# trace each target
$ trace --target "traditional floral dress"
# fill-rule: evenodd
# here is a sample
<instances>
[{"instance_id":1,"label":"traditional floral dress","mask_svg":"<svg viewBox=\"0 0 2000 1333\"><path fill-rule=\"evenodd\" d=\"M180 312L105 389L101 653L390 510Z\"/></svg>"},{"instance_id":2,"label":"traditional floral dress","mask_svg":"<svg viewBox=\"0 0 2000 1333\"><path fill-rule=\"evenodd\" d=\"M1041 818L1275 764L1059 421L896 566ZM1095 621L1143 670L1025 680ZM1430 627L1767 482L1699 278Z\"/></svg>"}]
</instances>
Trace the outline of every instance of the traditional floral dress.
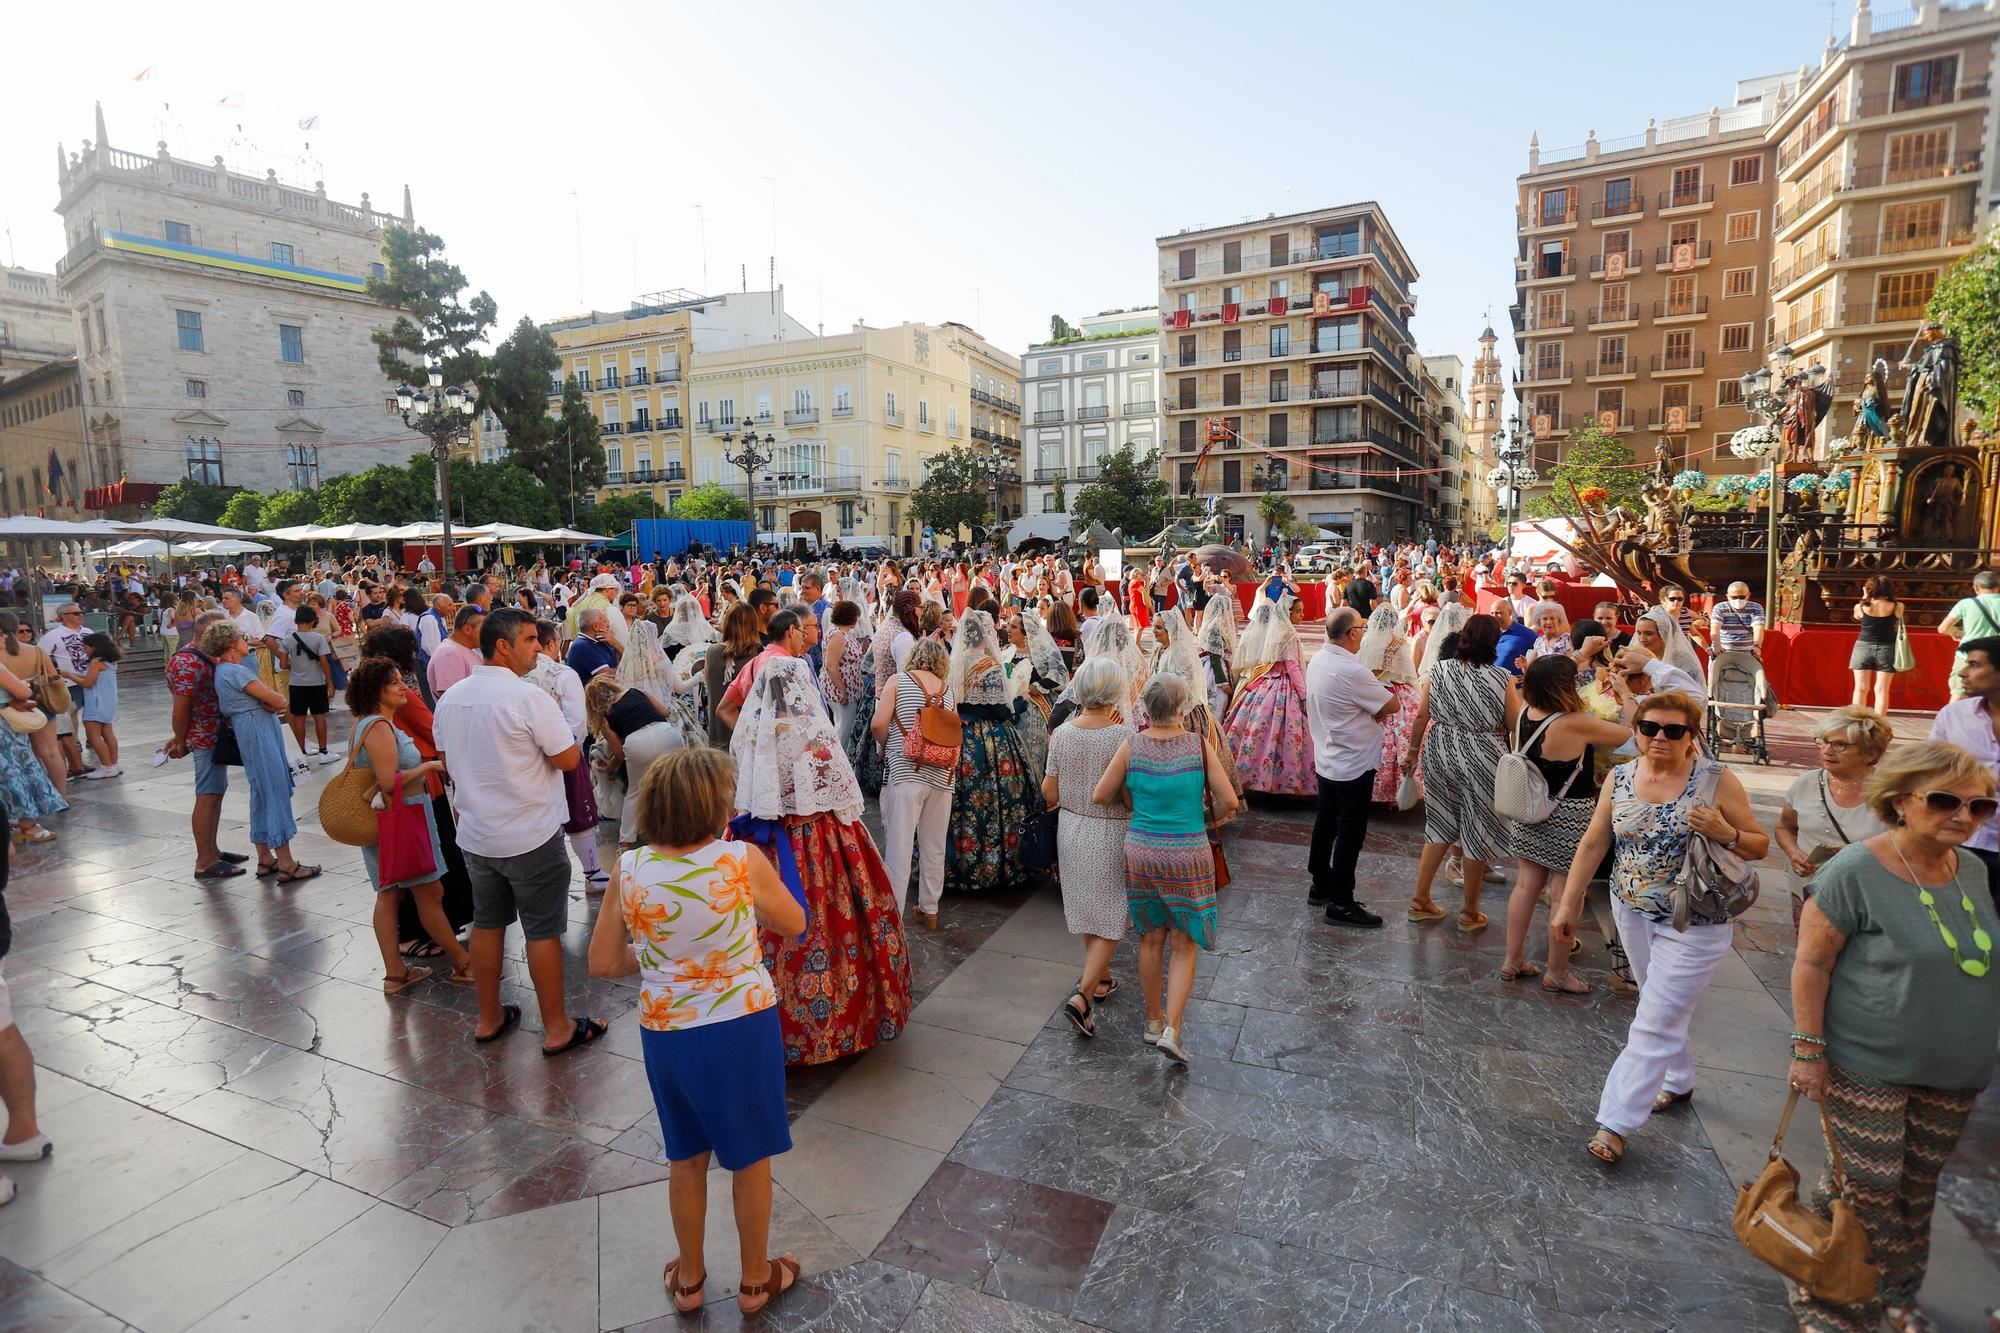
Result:
<instances>
[{"instance_id":1,"label":"traditional floral dress","mask_svg":"<svg viewBox=\"0 0 2000 1333\"><path fill-rule=\"evenodd\" d=\"M1020 863L1020 841L1027 824L1046 810L1023 739L1015 724L1005 672L998 662L988 658L970 673L958 710L962 723L962 740L948 835L945 890L973 893L1014 883L1029 874Z\"/></svg>"},{"instance_id":2,"label":"traditional floral dress","mask_svg":"<svg viewBox=\"0 0 2000 1333\"><path fill-rule=\"evenodd\" d=\"M1239 688L1224 720L1223 731L1234 761L1236 775L1247 790L1294 796L1316 796L1317 786L1303 672L1296 635L1287 643L1282 659L1269 664Z\"/></svg>"}]
</instances>

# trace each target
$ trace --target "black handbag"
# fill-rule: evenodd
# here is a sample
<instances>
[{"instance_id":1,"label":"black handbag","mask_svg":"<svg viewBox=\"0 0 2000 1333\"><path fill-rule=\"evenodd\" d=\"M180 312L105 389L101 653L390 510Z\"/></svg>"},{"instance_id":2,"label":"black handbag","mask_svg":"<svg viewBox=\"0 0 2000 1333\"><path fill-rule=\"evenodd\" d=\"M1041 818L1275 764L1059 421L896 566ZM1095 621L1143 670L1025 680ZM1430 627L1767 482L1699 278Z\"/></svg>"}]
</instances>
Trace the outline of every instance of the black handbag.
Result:
<instances>
[{"instance_id":1,"label":"black handbag","mask_svg":"<svg viewBox=\"0 0 2000 1333\"><path fill-rule=\"evenodd\" d=\"M211 750L211 761L217 765L241 767L244 763L238 740L232 725L226 717L218 720L217 740Z\"/></svg>"},{"instance_id":2,"label":"black handbag","mask_svg":"<svg viewBox=\"0 0 2000 1333\"><path fill-rule=\"evenodd\" d=\"M1048 809L1030 819L1024 827L1020 841L1019 860L1026 869L1036 871L1048 870L1055 867L1058 857L1056 841L1058 810Z\"/></svg>"}]
</instances>

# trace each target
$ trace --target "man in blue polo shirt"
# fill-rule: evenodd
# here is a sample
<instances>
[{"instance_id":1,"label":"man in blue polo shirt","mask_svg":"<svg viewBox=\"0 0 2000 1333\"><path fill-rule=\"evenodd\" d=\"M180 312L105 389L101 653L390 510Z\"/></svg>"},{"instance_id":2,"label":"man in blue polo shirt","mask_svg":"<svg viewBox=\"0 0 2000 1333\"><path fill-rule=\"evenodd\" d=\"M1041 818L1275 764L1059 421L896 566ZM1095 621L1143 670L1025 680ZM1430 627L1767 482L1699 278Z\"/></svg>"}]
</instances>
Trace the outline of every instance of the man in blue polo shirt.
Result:
<instances>
[{"instance_id":1,"label":"man in blue polo shirt","mask_svg":"<svg viewBox=\"0 0 2000 1333\"><path fill-rule=\"evenodd\" d=\"M619 659L619 646L610 634L607 612L602 607L592 607L579 612L577 637L572 642L565 659L566 664L574 670L585 685L601 671L615 670Z\"/></svg>"},{"instance_id":2,"label":"man in blue polo shirt","mask_svg":"<svg viewBox=\"0 0 2000 1333\"><path fill-rule=\"evenodd\" d=\"M1496 663L1518 679L1524 672L1523 658L1533 648L1536 636L1532 629L1515 618L1513 607L1508 598L1497 598L1489 612L1500 623L1502 631L1496 647Z\"/></svg>"}]
</instances>

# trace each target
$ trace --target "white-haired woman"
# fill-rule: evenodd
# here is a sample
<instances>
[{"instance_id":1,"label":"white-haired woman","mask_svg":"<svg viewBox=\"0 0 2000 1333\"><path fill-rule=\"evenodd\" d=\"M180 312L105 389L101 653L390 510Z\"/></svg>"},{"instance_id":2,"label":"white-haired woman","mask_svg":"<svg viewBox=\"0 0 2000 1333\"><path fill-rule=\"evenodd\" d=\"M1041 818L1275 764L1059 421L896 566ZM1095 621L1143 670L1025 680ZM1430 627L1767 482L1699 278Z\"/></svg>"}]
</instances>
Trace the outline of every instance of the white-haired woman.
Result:
<instances>
[{"instance_id":1,"label":"white-haired woman","mask_svg":"<svg viewBox=\"0 0 2000 1333\"><path fill-rule=\"evenodd\" d=\"M1537 602L1530 611L1528 626L1536 632L1536 638L1527 658L1530 663L1539 657L1553 655L1569 655L1573 646L1570 639L1570 622L1566 611L1558 601L1549 599Z\"/></svg>"},{"instance_id":2,"label":"white-haired woman","mask_svg":"<svg viewBox=\"0 0 2000 1333\"><path fill-rule=\"evenodd\" d=\"M1216 749L1180 725L1188 706L1188 686L1176 676L1155 676L1141 693L1147 728L1120 746L1091 795L1101 806L1129 802L1133 813L1125 841L1125 886L1129 919L1140 933L1139 968L1147 1005L1146 1038L1172 1060L1185 1065L1189 1056L1180 1034L1196 968L1196 948L1213 948L1216 926L1214 861L1205 821L1205 799L1224 820L1234 813L1235 797ZM1172 955L1163 995L1163 958L1171 938Z\"/></svg>"},{"instance_id":3,"label":"white-haired woman","mask_svg":"<svg viewBox=\"0 0 2000 1333\"><path fill-rule=\"evenodd\" d=\"M1239 646L1234 665L1239 682L1223 723L1224 738L1234 761L1235 773L1246 789L1280 795L1311 796L1317 792L1310 727L1307 715L1301 641L1294 625L1300 604L1288 595L1275 603L1260 597L1250 626Z\"/></svg>"},{"instance_id":4,"label":"white-haired woman","mask_svg":"<svg viewBox=\"0 0 2000 1333\"><path fill-rule=\"evenodd\" d=\"M1131 810L1122 802L1097 802L1094 792L1115 757L1137 733L1135 727L1118 719L1128 686L1121 666L1107 655L1085 660L1072 682L1071 696L1078 710L1050 736L1047 776L1042 781L1043 800L1059 810L1057 846L1065 920L1069 933L1085 937L1085 960L1078 986L1065 1005L1065 1016L1081 1036L1096 1036L1092 1008L1118 988L1108 969L1128 920L1125 886L1125 845Z\"/></svg>"},{"instance_id":5,"label":"white-haired woman","mask_svg":"<svg viewBox=\"0 0 2000 1333\"><path fill-rule=\"evenodd\" d=\"M735 837L759 844L806 910L807 931L796 939L764 934L764 956L776 986L787 1065L825 1064L897 1037L907 1022L911 1004L908 950L885 866L862 822L863 797L837 741L804 658L778 657L768 661L752 687L730 742L737 773Z\"/></svg>"},{"instance_id":6,"label":"white-haired woman","mask_svg":"<svg viewBox=\"0 0 2000 1333\"><path fill-rule=\"evenodd\" d=\"M1156 621L1153 631L1162 641L1153 663L1153 676L1170 676L1182 680L1188 688L1188 704L1182 720L1183 726L1197 737L1216 748L1238 805L1243 802L1244 788L1235 771L1231 754L1223 739L1220 725L1208 704L1198 646L1181 610L1175 607L1162 613ZM1211 819L1211 828L1219 827L1220 820Z\"/></svg>"},{"instance_id":7,"label":"white-haired woman","mask_svg":"<svg viewBox=\"0 0 2000 1333\"><path fill-rule=\"evenodd\" d=\"M1832 710L1812 731L1820 765L1815 770L1803 773L1788 787L1773 836L1785 857L1792 875L1792 918L1797 928L1817 869L1843 848L1883 833L1888 826L1873 812L1866 798L1866 784L1894 739L1889 722L1880 714L1866 707L1850 706Z\"/></svg>"},{"instance_id":8,"label":"white-haired woman","mask_svg":"<svg viewBox=\"0 0 2000 1333\"><path fill-rule=\"evenodd\" d=\"M1404 630L1407 618L1386 600L1371 613L1357 657L1398 700L1398 705L1384 723L1381 759L1370 796L1378 803L1394 803L1409 760L1411 731L1415 715L1416 673L1411 640Z\"/></svg>"},{"instance_id":9,"label":"white-haired woman","mask_svg":"<svg viewBox=\"0 0 2000 1333\"><path fill-rule=\"evenodd\" d=\"M1045 809L1012 708L1012 697L1002 659L1004 648L991 616L982 611L970 611L957 622L946 685L962 721L962 735L947 848L946 887L957 892L976 892L1024 881L1031 875L1020 859L1022 832Z\"/></svg>"}]
</instances>

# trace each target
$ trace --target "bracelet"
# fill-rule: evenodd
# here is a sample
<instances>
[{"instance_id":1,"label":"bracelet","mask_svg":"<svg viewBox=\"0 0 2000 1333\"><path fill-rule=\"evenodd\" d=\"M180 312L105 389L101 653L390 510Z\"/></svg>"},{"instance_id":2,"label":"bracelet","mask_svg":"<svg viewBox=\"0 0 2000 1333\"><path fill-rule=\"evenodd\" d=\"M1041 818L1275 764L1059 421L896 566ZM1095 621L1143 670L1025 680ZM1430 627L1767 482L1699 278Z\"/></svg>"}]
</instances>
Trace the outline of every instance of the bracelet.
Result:
<instances>
[{"instance_id":1,"label":"bracelet","mask_svg":"<svg viewBox=\"0 0 2000 1333\"><path fill-rule=\"evenodd\" d=\"M1795 1062L1807 1062L1805 1063L1824 1061L1827 1057L1823 1051L1815 1054L1804 1054L1794 1051L1791 1056Z\"/></svg>"},{"instance_id":2,"label":"bracelet","mask_svg":"<svg viewBox=\"0 0 2000 1333\"><path fill-rule=\"evenodd\" d=\"M1803 1042L1822 1047L1826 1045L1825 1038L1821 1035L1809 1034L1794 1030L1790 1035L1791 1040L1798 1042Z\"/></svg>"}]
</instances>

